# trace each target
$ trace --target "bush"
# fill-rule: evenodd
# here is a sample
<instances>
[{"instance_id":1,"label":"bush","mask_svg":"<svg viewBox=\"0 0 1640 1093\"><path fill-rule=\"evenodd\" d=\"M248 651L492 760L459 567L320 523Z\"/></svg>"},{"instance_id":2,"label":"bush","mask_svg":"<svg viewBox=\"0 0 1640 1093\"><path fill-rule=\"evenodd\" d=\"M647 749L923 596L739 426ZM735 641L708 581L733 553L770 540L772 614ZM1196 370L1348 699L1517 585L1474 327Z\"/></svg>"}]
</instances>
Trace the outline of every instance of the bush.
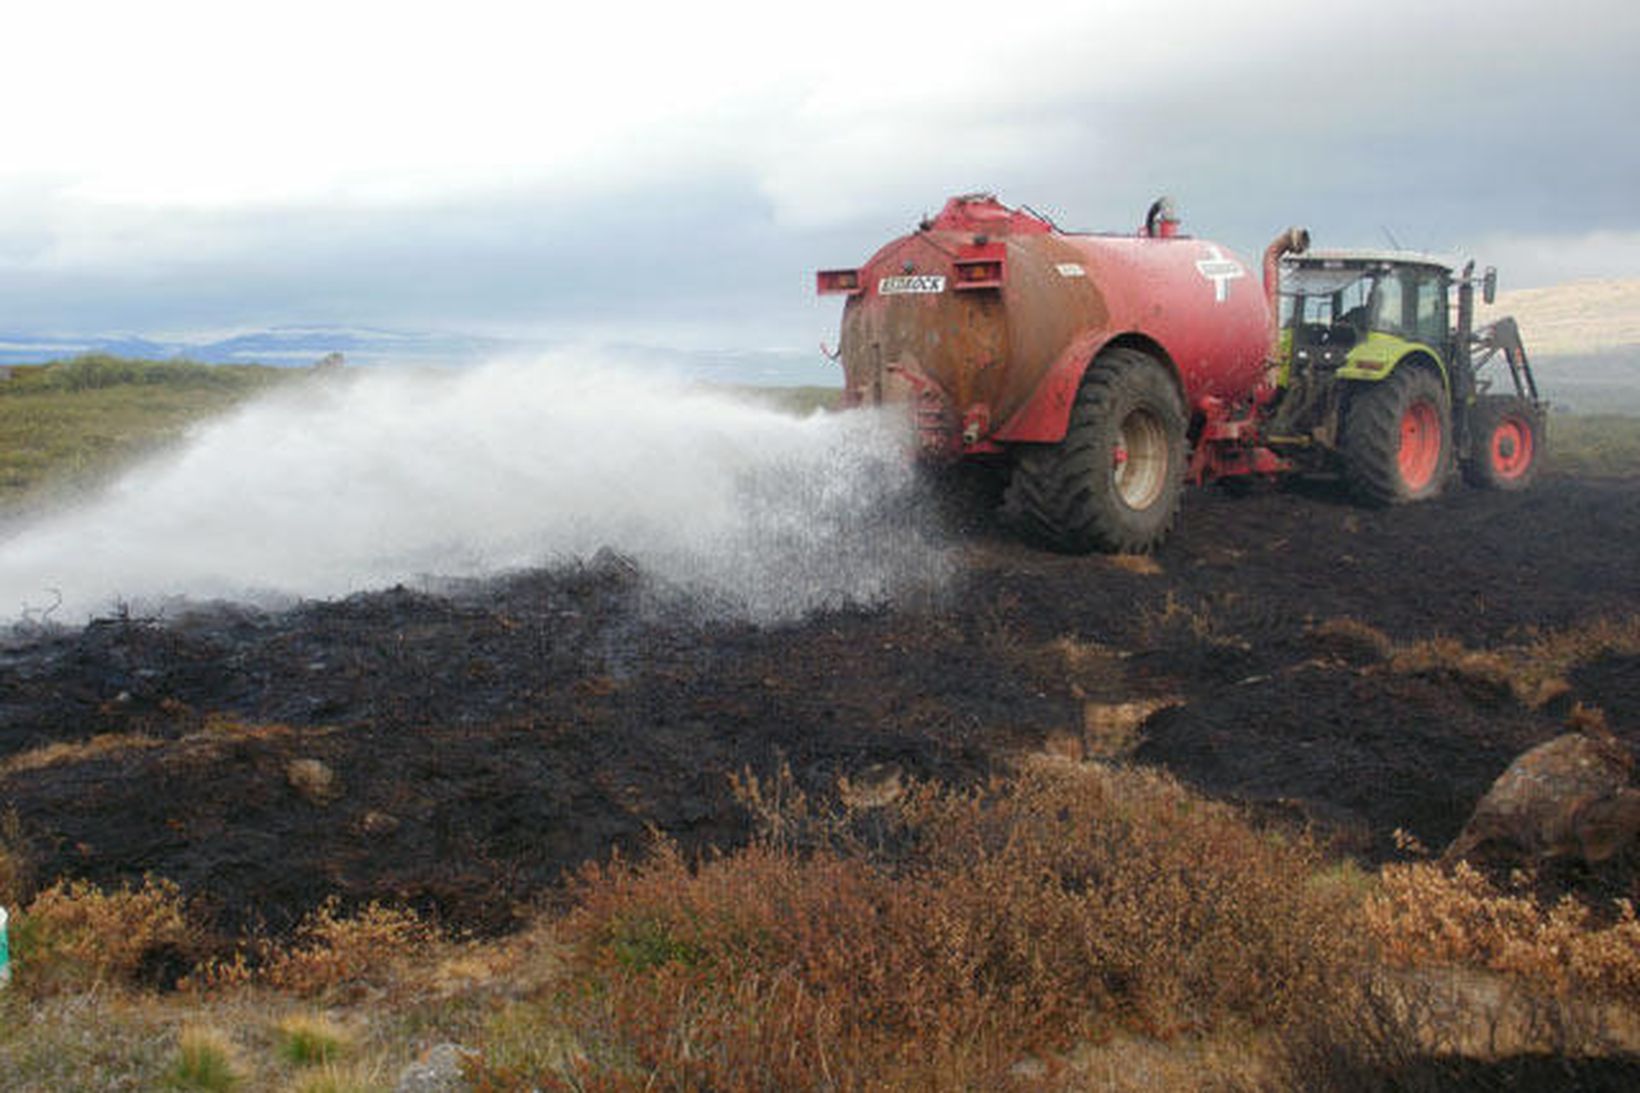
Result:
<instances>
[{"instance_id":1,"label":"bush","mask_svg":"<svg viewBox=\"0 0 1640 1093\"><path fill-rule=\"evenodd\" d=\"M352 916L344 916L332 900L304 919L292 948L267 952L261 974L267 984L306 996L356 994L368 988L386 986L417 958L426 958L428 948L437 940L436 931L413 912L371 903Z\"/></svg>"},{"instance_id":2,"label":"bush","mask_svg":"<svg viewBox=\"0 0 1640 1093\"><path fill-rule=\"evenodd\" d=\"M563 934L575 946L570 985L556 1001L582 1050L553 1073L488 1073L496 1081L641 1084L653 1076L671 1088L803 1088L875 1084L949 1087L1002 1085L1024 1053L1049 1053L1123 1029L1154 1037L1286 1024L1299 1018L1358 957L1341 923L1353 896L1312 881L1318 861L1308 844L1256 831L1230 808L1203 801L1157 773L1043 764L1012 783L969 794L919 787L890 808L896 833L872 850L850 838L851 818L817 818L799 794L763 794L787 800L792 818L779 836L692 868L675 849L664 846L642 866L619 862L584 872Z\"/></svg>"},{"instance_id":3,"label":"bush","mask_svg":"<svg viewBox=\"0 0 1640 1093\"><path fill-rule=\"evenodd\" d=\"M101 983L169 986L199 958L204 949L203 934L190 917L177 886L168 880L146 876L141 886L106 891L86 881L59 881L39 894L29 906L17 929L15 946L19 976L32 990L42 993L87 988Z\"/></svg>"},{"instance_id":4,"label":"bush","mask_svg":"<svg viewBox=\"0 0 1640 1093\"><path fill-rule=\"evenodd\" d=\"M1570 895L1548 905L1531 896L1505 893L1468 864L1461 862L1450 874L1427 862L1384 867L1380 892L1367 902L1365 920L1387 963L1400 967L1463 965L1499 972L1530 983L1534 989L1563 997L1576 996L1640 1003L1640 922L1630 901L1617 901L1605 916Z\"/></svg>"}]
</instances>

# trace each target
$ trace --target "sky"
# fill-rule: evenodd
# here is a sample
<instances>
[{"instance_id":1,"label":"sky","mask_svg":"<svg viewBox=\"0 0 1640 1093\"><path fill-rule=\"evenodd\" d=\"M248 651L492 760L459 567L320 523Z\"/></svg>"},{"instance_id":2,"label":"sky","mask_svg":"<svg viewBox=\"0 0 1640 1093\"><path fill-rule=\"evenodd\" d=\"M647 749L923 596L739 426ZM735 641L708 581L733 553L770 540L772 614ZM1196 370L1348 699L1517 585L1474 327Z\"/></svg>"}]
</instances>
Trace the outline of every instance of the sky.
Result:
<instances>
[{"instance_id":1,"label":"sky","mask_svg":"<svg viewBox=\"0 0 1640 1093\"><path fill-rule=\"evenodd\" d=\"M1411 0L950 3L629 3L208 2L58 3L9 12L0 82L0 331L59 335L126 334L185 339L281 325L338 325L711 350L807 350L835 334L840 304L813 296L814 269L857 264L955 193L987 190L1083 230L1132 230L1157 194L1173 195L1189 230L1252 257L1287 224L1308 225L1318 245L1404 247L1469 254L1500 267L1503 288L1640 275L1640 143L1631 136L1640 101L1640 6L1621 0L1451 2Z\"/></svg>"}]
</instances>

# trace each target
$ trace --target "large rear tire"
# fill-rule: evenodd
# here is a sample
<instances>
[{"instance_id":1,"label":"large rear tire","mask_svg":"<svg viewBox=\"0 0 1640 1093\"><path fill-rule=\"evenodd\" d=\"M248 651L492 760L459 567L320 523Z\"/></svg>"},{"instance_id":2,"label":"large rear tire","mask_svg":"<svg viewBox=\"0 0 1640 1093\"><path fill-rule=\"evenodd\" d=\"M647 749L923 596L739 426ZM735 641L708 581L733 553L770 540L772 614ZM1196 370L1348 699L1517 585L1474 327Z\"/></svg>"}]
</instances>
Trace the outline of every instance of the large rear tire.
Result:
<instances>
[{"instance_id":1,"label":"large rear tire","mask_svg":"<svg viewBox=\"0 0 1640 1093\"><path fill-rule=\"evenodd\" d=\"M1453 466L1453 444L1449 398L1441 379L1430 369L1403 364L1385 379L1361 386L1350 400L1341 437L1341 446L1346 476L1357 495L1372 504L1393 504L1429 499L1441 493Z\"/></svg>"},{"instance_id":2,"label":"large rear tire","mask_svg":"<svg viewBox=\"0 0 1640 1093\"><path fill-rule=\"evenodd\" d=\"M1007 510L1029 534L1052 548L1071 553L1091 552L1146 553L1160 544L1172 528L1178 509L1186 461L1186 421L1180 395L1170 375L1154 358L1135 350L1118 348L1103 353L1086 372L1072 409L1066 436L1059 444L1030 446L1018 454L1007 494Z\"/></svg>"},{"instance_id":3,"label":"large rear tire","mask_svg":"<svg viewBox=\"0 0 1640 1093\"><path fill-rule=\"evenodd\" d=\"M1471 454L1464 464L1464 477L1470 484L1482 488L1502 490L1520 490L1529 486L1535 477L1544 452L1544 439L1541 414L1530 402L1517 396L1492 395L1479 397L1470 413Z\"/></svg>"}]
</instances>

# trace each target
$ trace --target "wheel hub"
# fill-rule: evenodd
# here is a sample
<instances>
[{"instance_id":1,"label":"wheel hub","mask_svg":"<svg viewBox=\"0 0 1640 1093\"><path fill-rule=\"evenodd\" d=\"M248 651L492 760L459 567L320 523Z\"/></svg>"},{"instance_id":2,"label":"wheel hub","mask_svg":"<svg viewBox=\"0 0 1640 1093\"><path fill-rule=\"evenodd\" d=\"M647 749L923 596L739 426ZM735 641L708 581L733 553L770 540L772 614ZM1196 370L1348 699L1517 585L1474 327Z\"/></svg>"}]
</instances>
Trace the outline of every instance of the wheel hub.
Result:
<instances>
[{"instance_id":1,"label":"wheel hub","mask_svg":"<svg viewBox=\"0 0 1640 1093\"><path fill-rule=\"evenodd\" d=\"M1436 475L1440 460L1443 424L1438 408L1430 402L1420 400L1408 406L1402 416L1400 429L1401 435L1397 461L1402 480L1409 490L1418 491L1429 485Z\"/></svg>"},{"instance_id":2,"label":"wheel hub","mask_svg":"<svg viewBox=\"0 0 1640 1093\"><path fill-rule=\"evenodd\" d=\"M1154 504L1163 492L1167 478L1169 457L1166 428L1161 418L1148 409L1140 408L1130 412L1121 423L1119 441L1112 453L1112 464L1116 490L1123 503L1136 510L1143 510Z\"/></svg>"},{"instance_id":3,"label":"wheel hub","mask_svg":"<svg viewBox=\"0 0 1640 1093\"><path fill-rule=\"evenodd\" d=\"M1528 425L1512 417L1498 423L1491 436L1491 461L1494 472L1502 478L1517 478L1525 473L1531 464L1531 434Z\"/></svg>"}]
</instances>

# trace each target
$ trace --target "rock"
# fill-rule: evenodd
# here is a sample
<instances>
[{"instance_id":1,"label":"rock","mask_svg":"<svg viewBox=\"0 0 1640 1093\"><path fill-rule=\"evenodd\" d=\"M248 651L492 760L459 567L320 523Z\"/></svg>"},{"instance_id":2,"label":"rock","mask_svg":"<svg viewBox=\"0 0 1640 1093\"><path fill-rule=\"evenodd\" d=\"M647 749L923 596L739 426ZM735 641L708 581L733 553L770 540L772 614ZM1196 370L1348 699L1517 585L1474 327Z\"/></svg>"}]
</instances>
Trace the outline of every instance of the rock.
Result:
<instances>
[{"instance_id":1,"label":"rock","mask_svg":"<svg viewBox=\"0 0 1640 1093\"><path fill-rule=\"evenodd\" d=\"M323 806L341 796L341 786L333 770L322 761L311 758L299 758L291 761L286 768L287 781L296 792L311 803Z\"/></svg>"},{"instance_id":2,"label":"rock","mask_svg":"<svg viewBox=\"0 0 1640 1093\"><path fill-rule=\"evenodd\" d=\"M1592 864L1612 858L1640 834L1640 791L1628 785L1634 760L1625 746L1600 725L1587 731L1567 733L1526 751L1512 762L1477 805L1471 818L1441 859L1447 864L1485 849L1516 852L1533 860L1578 856Z\"/></svg>"},{"instance_id":3,"label":"rock","mask_svg":"<svg viewBox=\"0 0 1640 1093\"><path fill-rule=\"evenodd\" d=\"M459 1045L446 1042L432 1047L417 1061L404 1067L394 1088L394 1093L458 1093L469 1088L462 1072L462 1059L473 1053Z\"/></svg>"},{"instance_id":4,"label":"rock","mask_svg":"<svg viewBox=\"0 0 1640 1093\"><path fill-rule=\"evenodd\" d=\"M400 819L390 814L374 810L366 811L360 822L360 828L367 835L387 835L396 831L401 825Z\"/></svg>"}]
</instances>

